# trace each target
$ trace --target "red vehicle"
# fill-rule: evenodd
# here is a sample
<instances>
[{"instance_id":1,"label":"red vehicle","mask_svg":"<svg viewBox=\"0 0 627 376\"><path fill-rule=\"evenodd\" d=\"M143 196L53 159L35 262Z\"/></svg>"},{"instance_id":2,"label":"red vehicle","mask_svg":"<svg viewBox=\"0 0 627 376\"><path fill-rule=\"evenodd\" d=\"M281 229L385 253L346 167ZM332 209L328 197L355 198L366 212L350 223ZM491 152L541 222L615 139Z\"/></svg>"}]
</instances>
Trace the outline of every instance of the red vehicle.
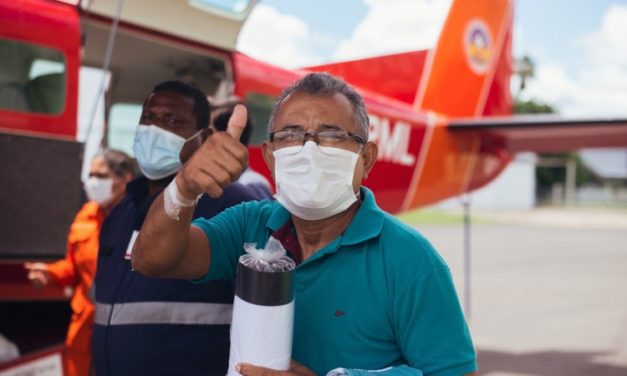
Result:
<instances>
[{"instance_id":1,"label":"red vehicle","mask_svg":"<svg viewBox=\"0 0 627 376\"><path fill-rule=\"evenodd\" d=\"M211 0L170 1L128 0L121 9L115 0L84 1L22 0L0 2L0 154L3 162L3 192L0 209L0 332L18 344L23 354L63 340L68 313L64 292L51 288L36 290L28 284L22 262L63 257L66 231L81 202L81 165L90 158L89 142L98 144L100 133L113 148L129 145L137 119L118 122L119 114L137 111L155 83L168 79L179 79L194 83L212 97L238 96L245 101L258 127L253 134L250 160L252 167L267 174L258 145L265 138L271 103L283 87L310 71L328 71L342 76L363 94L371 119L371 139L379 144L379 161L366 183L373 190L382 209L395 213L429 204L479 188L496 178L518 151L557 151L599 146L627 146L627 120L565 120L511 117L510 89L513 0L455 0L435 49L410 52L294 70L288 70L266 64L235 51L235 43L240 27L256 1L252 0L242 9L212 6ZM104 102L104 115L89 109L86 120L79 116L85 83L106 88L104 98L93 97L90 104ZM94 79L92 68L101 68L105 62L108 80Z\"/></svg>"}]
</instances>

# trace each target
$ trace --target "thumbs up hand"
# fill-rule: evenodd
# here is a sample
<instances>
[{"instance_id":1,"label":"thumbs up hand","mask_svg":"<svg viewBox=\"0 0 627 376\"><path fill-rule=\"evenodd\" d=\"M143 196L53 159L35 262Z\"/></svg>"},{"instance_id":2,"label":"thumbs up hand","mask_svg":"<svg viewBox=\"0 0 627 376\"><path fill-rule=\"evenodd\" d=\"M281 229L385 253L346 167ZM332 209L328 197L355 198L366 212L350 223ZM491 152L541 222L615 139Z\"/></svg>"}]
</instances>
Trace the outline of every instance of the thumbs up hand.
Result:
<instances>
[{"instance_id":1,"label":"thumbs up hand","mask_svg":"<svg viewBox=\"0 0 627 376\"><path fill-rule=\"evenodd\" d=\"M246 126L248 116L247 112L247 108L241 104L237 104L234 108L233 112L230 118L228 123L226 132L230 134L235 140L239 142L241 136Z\"/></svg>"},{"instance_id":2,"label":"thumbs up hand","mask_svg":"<svg viewBox=\"0 0 627 376\"><path fill-rule=\"evenodd\" d=\"M229 120L226 132L215 132L205 140L199 148L184 165L176 177L176 184L181 195L186 199L193 200L201 194L205 193L214 198L220 197L227 186L238 178L248 165L248 152L246 147L238 141L246 125L247 119L247 108L239 103L234 109L233 113Z\"/></svg>"}]
</instances>

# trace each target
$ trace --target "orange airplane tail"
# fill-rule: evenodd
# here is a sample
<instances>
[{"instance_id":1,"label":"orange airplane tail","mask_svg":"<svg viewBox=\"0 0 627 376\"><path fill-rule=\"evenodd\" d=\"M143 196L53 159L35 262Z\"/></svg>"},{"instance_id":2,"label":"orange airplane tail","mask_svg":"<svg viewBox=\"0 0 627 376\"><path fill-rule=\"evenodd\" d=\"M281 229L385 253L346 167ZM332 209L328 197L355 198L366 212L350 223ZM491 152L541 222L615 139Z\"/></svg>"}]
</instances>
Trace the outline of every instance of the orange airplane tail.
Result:
<instances>
[{"instance_id":1,"label":"orange airplane tail","mask_svg":"<svg viewBox=\"0 0 627 376\"><path fill-rule=\"evenodd\" d=\"M431 111L453 118L511 114L511 99L509 84L512 68L511 49L513 14L513 0L476 0L468 1L454 0L436 45L430 52L422 72L422 76L414 102L414 108Z\"/></svg>"}]
</instances>

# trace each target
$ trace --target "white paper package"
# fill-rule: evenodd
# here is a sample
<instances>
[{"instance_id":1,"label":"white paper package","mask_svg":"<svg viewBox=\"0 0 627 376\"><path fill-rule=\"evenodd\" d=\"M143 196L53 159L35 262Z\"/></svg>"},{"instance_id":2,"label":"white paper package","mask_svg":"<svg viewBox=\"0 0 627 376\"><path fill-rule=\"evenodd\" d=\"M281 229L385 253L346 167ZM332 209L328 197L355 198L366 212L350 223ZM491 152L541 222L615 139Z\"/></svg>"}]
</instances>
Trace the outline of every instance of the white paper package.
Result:
<instances>
[{"instance_id":1,"label":"white paper package","mask_svg":"<svg viewBox=\"0 0 627 376\"><path fill-rule=\"evenodd\" d=\"M247 253L241 257L237 268L236 287L231 328L231 342L228 375L239 375L234 368L239 363L247 363L277 370L289 370L291 358L294 309L294 300L292 284L292 271L295 266L294 261L285 254L285 250L277 240L271 237L263 251L255 248L256 244L244 244Z\"/></svg>"}]
</instances>

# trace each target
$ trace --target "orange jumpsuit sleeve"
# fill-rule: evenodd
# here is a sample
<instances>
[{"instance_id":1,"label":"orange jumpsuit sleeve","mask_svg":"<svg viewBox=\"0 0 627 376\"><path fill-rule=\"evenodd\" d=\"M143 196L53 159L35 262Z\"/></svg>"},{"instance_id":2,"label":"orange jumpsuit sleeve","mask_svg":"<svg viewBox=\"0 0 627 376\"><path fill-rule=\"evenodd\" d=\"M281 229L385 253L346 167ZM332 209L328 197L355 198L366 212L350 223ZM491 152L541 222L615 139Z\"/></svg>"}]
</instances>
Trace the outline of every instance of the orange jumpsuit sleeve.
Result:
<instances>
[{"instance_id":1,"label":"orange jumpsuit sleeve","mask_svg":"<svg viewBox=\"0 0 627 376\"><path fill-rule=\"evenodd\" d=\"M48 264L48 270L53 280L62 287L70 286L74 286L79 282L80 278L79 272L75 258L75 253L80 247L80 243L93 236L94 232L100 225L101 220L95 219L98 215L99 211L98 205L93 202L88 202L78 212L70 228L68 235L66 255L64 259Z\"/></svg>"},{"instance_id":2,"label":"orange jumpsuit sleeve","mask_svg":"<svg viewBox=\"0 0 627 376\"><path fill-rule=\"evenodd\" d=\"M71 253L72 253L71 249L68 249L64 259L48 264L47 268L49 273L52 278L59 286L63 287L70 286L74 286L78 281L78 276L75 265L73 261ZM71 248L70 244L67 248Z\"/></svg>"}]
</instances>

